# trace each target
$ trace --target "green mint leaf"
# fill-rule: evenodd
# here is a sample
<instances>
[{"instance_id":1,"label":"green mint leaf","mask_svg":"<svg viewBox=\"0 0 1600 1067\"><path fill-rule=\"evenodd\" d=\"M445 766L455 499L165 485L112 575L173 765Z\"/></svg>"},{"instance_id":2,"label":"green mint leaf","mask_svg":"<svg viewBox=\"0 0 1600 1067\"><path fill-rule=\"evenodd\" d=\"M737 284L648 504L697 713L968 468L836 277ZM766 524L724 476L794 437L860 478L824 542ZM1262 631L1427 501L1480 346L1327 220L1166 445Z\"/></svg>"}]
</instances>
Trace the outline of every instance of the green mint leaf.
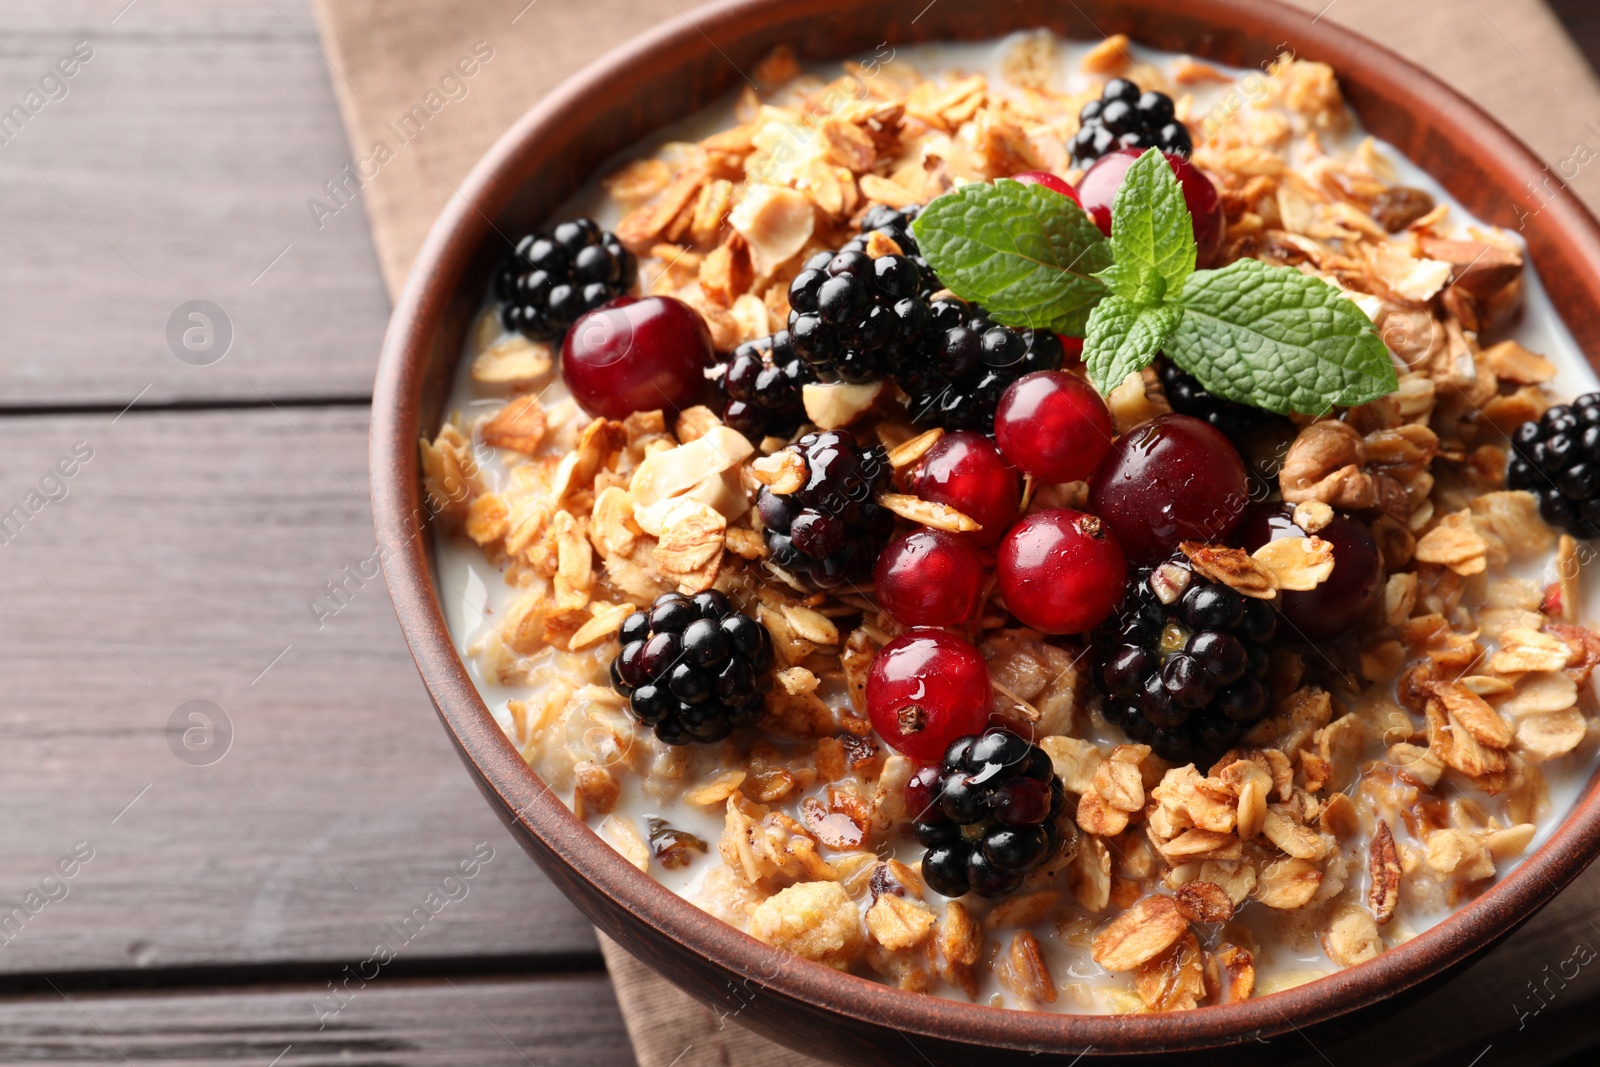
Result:
<instances>
[{"instance_id":1,"label":"green mint leaf","mask_svg":"<svg viewBox=\"0 0 1600 1067\"><path fill-rule=\"evenodd\" d=\"M1140 274L1154 274L1164 280L1166 289L1176 293L1195 269L1196 253L1193 224L1180 184L1161 151L1149 149L1129 167L1112 203L1112 254L1118 268L1140 268ZM1119 296L1134 300L1132 294L1120 291L1112 278L1105 278Z\"/></svg>"},{"instance_id":2,"label":"green mint leaf","mask_svg":"<svg viewBox=\"0 0 1600 1067\"><path fill-rule=\"evenodd\" d=\"M1101 395L1107 395L1129 375L1151 363L1178 327L1183 314L1182 308L1173 304L1145 305L1114 295L1101 300L1089 317L1083 355L1090 380Z\"/></svg>"},{"instance_id":3,"label":"green mint leaf","mask_svg":"<svg viewBox=\"0 0 1600 1067\"><path fill-rule=\"evenodd\" d=\"M1044 328L1060 333L1081 334L1091 309L1106 293L1105 285L1092 275L1111 265L1111 246L1085 212L1061 195L1041 186L1002 180L965 185L928 203L912 226L919 248L942 283L962 299L982 304L996 321L1013 327Z\"/></svg>"},{"instance_id":4,"label":"green mint leaf","mask_svg":"<svg viewBox=\"0 0 1600 1067\"><path fill-rule=\"evenodd\" d=\"M1145 263L1119 261L1095 275L1105 283L1111 294L1124 300L1143 307L1153 307L1163 303L1169 290L1168 281L1160 274Z\"/></svg>"},{"instance_id":5,"label":"green mint leaf","mask_svg":"<svg viewBox=\"0 0 1600 1067\"><path fill-rule=\"evenodd\" d=\"M1281 413L1323 414L1333 405L1351 406L1376 400L1397 388L1397 374L1386 348L1366 315L1334 286L1290 268L1276 268L1248 257L1219 270L1197 272L1189 277L1181 292L1182 319L1163 348L1178 366L1195 376L1206 390L1226 398Z\"/></svg>"}]
</instances>

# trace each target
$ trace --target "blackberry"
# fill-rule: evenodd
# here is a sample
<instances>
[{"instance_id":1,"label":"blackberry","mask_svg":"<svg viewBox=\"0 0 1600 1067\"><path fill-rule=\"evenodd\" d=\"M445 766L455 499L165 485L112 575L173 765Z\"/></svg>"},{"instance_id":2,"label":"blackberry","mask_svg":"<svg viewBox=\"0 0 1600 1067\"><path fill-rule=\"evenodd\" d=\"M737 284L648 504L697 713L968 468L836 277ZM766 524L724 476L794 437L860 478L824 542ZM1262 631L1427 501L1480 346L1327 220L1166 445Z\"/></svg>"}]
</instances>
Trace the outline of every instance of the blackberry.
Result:
<instances>
[{"instance_id":1,"label":"blackberry","mask_svg":"<svg viewBox=\"0 0 1600 1067\"><path fill-rule=\"evenodd\" d=\"M1277 631L1277 614L1269 602L1249 598L1193 572L1186 558L1179 555L1156 567L1135 570L1116 609L1090 636L1100 658L1093 676L1104 697L1103 716L1134 740L1149 744L1157 755L1174 763L1203 762L1222 754L1269 711L1267 646ZM1164 590L1179 592L1170 604L1163 602L1152 582L1152 575Z\"/></svg>"},{"instance_id":2,"label":"blackberry","mask_svg":"<svg viewBox=\"0 0 1600 1067\"><path fill-rule=\"evenodd\" d=\"M934 301L929 308L940 332L930 358L902 365L896 379L910 399L908 410L916 424L992 434L996 408L1003 391L1015 380L1032 371L1060 369L1066 358L1060 337L1047 330L1020 330L1004 327L991 320L981 307L950 298Z\"/></svg>"},{"instance_id":3,"label":"blackberry","mask_svg":"<svg viewBox=\"0 0 1600 1067\"><path fill-rule=\"evenodd\" d=\"M934 326L925 297L923 270L909 255L885 255L874 259L862 251L847 249L836 252L820 252L808 259L789 287L791 310L788 324L792 348L821 380L863 383L883 379L910 357L922 351L932 337Z\"/></svg>"},{"instance_id":4,"label":"blackberry","mask_svg":"<svg viewBox=\"0 0 1600 1067\"><path fill-rule=\"evenodd\" d=\"M1115 77L1103 87L1101 98L1085 105L1080 114L1080 129L1068 144L1074 163L1079 167L1086 167L1108 153L1123 148L1159 148L1163 151L1187 157L1192 153L1192 137L1187 127L1176 119L1172 99L1165 94L1153 91L1142 92L1133 81Z\"/></svg>"},{"instance_id":5,"label":"blackberry","mask_svg":"<svg viewBox=\"0 0 1600 1067\"><path fill-rule=\"evenodd\" d=\"M906 799L916 837L927 848L920 865L926 885L946 897L959 897L970 891L985 897L999 897L1019 889L1026 874L1059 852L1062 842L1061 818L1067 797L1046 752L1016 734L998 728L956 739L945 752L943 764L921 768L908 783Z\"/></svg>"},{"instance_id":6,"label":"blackberry","mask_svg":"<svg viewBox=\"0 0 1600 1067\"><path fill-rule=\"evenodd\" d=\"M781 330L772 336L746 342L737 347L721 368L717 383L724 402L723 421L756 443L768 435L789 438L806 419L802 395L803 386L816 380L809 366L794 353L788 330Z\"/></svg>"},{"instance_id":7,"label":"blackberry","mask_svg":"<svg viewBox=\"0 0 1600 1067\"><path fill-rule=\"evenodd\" d=\"M632 289L637 279L637 260L611 232L603 231L593 219L580 218L559 223L550 234L531 233L522 237L496 273L494 285L503 325L534 340L551 341L560 339L579 316Z\"/></svg>"},{"instance_id":8,"label":"blackberry","mask_svg":"<svg viewBox=\"0 0 1600 1067\"><path fill-rule=\"evenodd\" d=\"M879 232L892 240L921 270L923 283L920 295L927 299L942 286L921 253L919 245L911 230L911 224L921 212L922 205L914 204L898 209L885 204L874 204L861 219L861 233L844 246L844 250L864 252L872 232Z\"/></svg>"},{"instance_id":9,"label":"blackberry","mask_svg":"<svg viewBox=\"0 0 1600 1067\"><path fill-rule=\"evenodd\" d=\"M757 495L757 509L763 522L769 562L797 578L808 578L818 589L834 589L851 583L868 582L877 557L893 528L893 515L874 499L890 486L891 470L883 447L861 448L847 430L806 434L784 451L801 456L806 468L806 480L796 492L777 495L764 486Z\"/></svg>"},{"instance_id":10,"label":"blackberry","mask_svg":"<svg viewBox=\"0 0 1600 1067\"><path fill-rule=\"evenodd\" d=\"M674 592L657 597L648 611L637 611L624 620L619 635L620 651L609 668L613 688L628 699L633 716L654 729L657 737L668 745L718 742L736 727L751 725L760 717L770 680L765 676L772 665L771 634L760 622L737 612L722 593L712 590L690 598Z\"/></svg>"},{"instance_id":11,"label":"blackberry","mask_svg":"<svg viewBox=\"0 0 1600 1067\"><path fill-rule=\"evenodd\" d=\"M1600 393L1588 393L1568 405L1557 405L1547 410L1540 419L1523 422L1511 436L1514 455L1508 465L1506 478L1509 489L1530 491L1538 498L1540 514L1546 523L1579 538L1600 538Z\"/></svg>"}]
</instances>

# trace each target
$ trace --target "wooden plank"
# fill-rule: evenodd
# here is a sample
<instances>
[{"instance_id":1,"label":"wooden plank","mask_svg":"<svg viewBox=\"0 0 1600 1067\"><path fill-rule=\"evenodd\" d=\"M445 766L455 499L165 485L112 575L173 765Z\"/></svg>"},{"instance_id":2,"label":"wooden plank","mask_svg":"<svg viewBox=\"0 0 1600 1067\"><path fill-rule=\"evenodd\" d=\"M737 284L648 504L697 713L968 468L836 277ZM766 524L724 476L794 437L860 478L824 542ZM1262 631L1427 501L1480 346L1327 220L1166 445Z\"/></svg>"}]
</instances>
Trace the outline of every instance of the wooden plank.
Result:
<instances>
[{"instance_id":1,"label":"wooden plank","mask_svg":"<svg viewBox=\"0 0 1600 1067\"><path fill-rule=\"evenodd\" d=\"M471 783L433 713L370 560L374 551L365 472L366 412L352 408L0 418L0 515L13 514L0 545L0 580L8 609L0 615L0 813L0 974L219 966L290 961L354 962L366 958L379 938L389 938L461 862L488 847L494 857L403 945L403 960L594 953L592 931L516 847ZM212 701L231 721L232 748L209 766L175 756L167 729L181 705ZM80 842L94 853L49 901L9 932L4 918ZM344 607L325 599L321 620L308 606L331 582L345 583ZM69 480L46 476L76 448L81 458ZM19 527L11 508L57 495Z\"/></svg>"},{"instance_id":2,"label":"wooden plank","mask_svg":"<svg viewBox=\"0 0 1600 1067\"><path fill-rule=\"evenodd\" d=\"M54 994L0 1002L0 1061L80 1065L132 1062L153 1067L203 1067L244 1064L278 1067L342 1064L382 1064L397 1067L631 1067L634 1061L610 987L602 975L547 979L393 982L380 976L364 988L355 987L341 1011L324 1019L316 1010L332 1011L326 989L311 985L219 993L115 994Z\"/></svg>"},{"instance_id":3,"label":"wooden plank","mask_svg":"<svg viewBox=\"0 0 1600 1067\"><path fill-rule=\"evenodd\" d=\"M307 204L350 160L329 80L307 1L138 0L112 22L122 2L8 5L6 49L0 50L0 111L22 101L81 40L94 52L51 99L0 147L0 198L8 205L0 231L0 315L7 343L0 351L0 402L9 407L144 403L184 400L367 396L389 309L359 201L317 226ZM199 298L219 306L232 327L233 346L219 362L197 367L175 357L168 341L168 319L181 304Z\"/></svg>"}]
</instances>

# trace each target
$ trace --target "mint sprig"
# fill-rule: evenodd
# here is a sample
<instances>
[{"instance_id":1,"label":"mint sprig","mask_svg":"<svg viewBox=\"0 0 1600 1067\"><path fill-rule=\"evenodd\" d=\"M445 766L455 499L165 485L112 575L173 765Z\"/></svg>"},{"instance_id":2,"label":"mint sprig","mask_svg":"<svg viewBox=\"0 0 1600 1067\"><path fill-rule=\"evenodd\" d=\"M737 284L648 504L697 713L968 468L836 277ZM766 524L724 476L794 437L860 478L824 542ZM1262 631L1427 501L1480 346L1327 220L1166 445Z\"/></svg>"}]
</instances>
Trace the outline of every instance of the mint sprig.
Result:
<instances>
[{"instance_id":1,"label":"mint sprig","mask_svg":"<svg viewBox=\"0 0 1600 1067\"><path fill-rule=\"evenodd\" d=\"M1063 212L1057 203L1060 195L1042 187L1003 179L993 184L968 184L936 199L924 208L913 225L918 244L940 281L964 299L982 304L992 318L1004 325L1078 334L1085 328L1090 310L1105 294L1105 286L1093 275L1112 264L1111 246L1083 211Z\"/></svg>"},{"instance_id":2,"label":"mint sprig","mask_svg":"<svg viewBox=\"0 0 1600 1067\"><path fill-rule=\"evenodd\" d=\"M1162 155L1152 148L1130 166L1112 204L1113 236L1107 241L1080 207L1043 187L1008 181L967 185L929 203L913 225L920 248L941 281L958 296L984 305L1001 324L1085 335L1084 358L1091 382L1105 394L1163 352L1216 396L1282 413L1322 414L1334 405L1352 406L1377 399L1398 387L1394 365L1368 317L1336 287L1296 270L1246 258L1219 270L1197 271L1193 227L1180 184Z\"/></svg>"}]
</instances>

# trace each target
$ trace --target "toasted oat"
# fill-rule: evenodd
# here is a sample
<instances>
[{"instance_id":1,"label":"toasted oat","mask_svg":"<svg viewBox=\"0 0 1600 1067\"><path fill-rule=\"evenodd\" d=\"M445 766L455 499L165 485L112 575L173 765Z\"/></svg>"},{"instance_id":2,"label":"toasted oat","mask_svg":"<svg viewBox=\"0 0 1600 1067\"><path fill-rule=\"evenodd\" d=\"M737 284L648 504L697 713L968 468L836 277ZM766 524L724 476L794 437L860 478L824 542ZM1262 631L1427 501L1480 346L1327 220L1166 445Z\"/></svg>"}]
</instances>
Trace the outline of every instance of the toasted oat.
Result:
<instances>
[{"instance_id":1,"label":"toasted oat","mask_svg":"<svg viewBox=\"0 0 1600 1067\"><path fill-rule=\"evenodd\" d=\"M1037 940L1030 931L1023 929L1015 932L1007 949L995 965L995 977L1008 989L1028 1004L1046 1004L1055 1002L1058 994L1047 963Z\"/></svg>"},{"instance_id":2,"label":"toasted oat","mask_svg":"<svg viewBox=\"0 0 1600 1067\"><path fill-rule=\"evenodd\" d=\"M1069 890L1081 906L1090 913L1098 913L1106 908L1110 900L1111 872L1110 853L1105 843L1099 837L1083 838L1067 870L1067 882Z\"/></svg>"},{"instance_id":3,"label":"toasted oat","mask_svg":"<svg viewBox=\"0 0 1600 1067\"><path fill-rule=\"evenodd\" d=\"M1576 707L1562 711L1531 715L1523 718L1517 723L1515 738L1519 750L1536 759L1544 760L1567 754L1579 745L1588 733L1588 722Z\"/></svg>"},{"instance_id":4,"label":"toasted oat","mask_svg":"<svg viewBox=\"0 0 1600 1067\"><path fill-rule=\"evenodd\" d=\"M1230 921L1233 917L1235 908L1234 903L1227 891L1215 883L1201 880L1185 883L1174 895L1180 911L1191 923L1221 923Z\"/></svg>"},{"instance_id":5,"label":"toasted oat","mask_svg":"<svg viewBox=\"0 0 1600 1067\"><path fill-rule=\"evenodd\" d=\"M933 528L950 532L967 532L981 530L981 525L975 520L951 507L910 495L897 493L884 493L878 497L878 503L895 514L912 522Z\"/></svg>"},{"instance_id":6,"label":"toasted oat","mask_svg":"<svg viewBox=\"0 0 1600 1067\"><path fill-rule=\"evenodd\" d=\"M1472 520L1472 513L1468 508L1445 516L1417 542L1415 557L1420 562L1443 565L1464 576L1481 573L1486 569L1488 545Z\"/></svg>"},{"instance_id":7,"label":"toasted oat","mask_svg":"<svg viewBox=\"0 0 1600 1067\"><path fill-rule=\"evenodd\" d=\"M814 961L842 970L847 969L860 954L866 942L860 915L844 889L835 882L804 882L789 887L756 906L750 917L749 932L756 939Z\"/></svg>"},{"instance_id":8,"label":"toasted oat","mask_svg":"<svg viewBox=\"0 0 1600 1067\"><path fill-rule=\"evenodd\" d=\"M497 342L476 356L471 364L470 373L473 380L480 383L497 385L524 386L536 383L548 375L553 365L553 350L547 343L531 341L520 336L510 336Z\"/></svg>"},{"instance_id":9,"label":"toasted oat","mask_svg":"<svg viewBox=\"0 0 1600 1067\"><path fill-rule=\"evenodd\" d=\"M1278 589L1276 576L1272 570L1240 549L1185 541L1179 547L1197 571L1207 578L1225 585L1246 596L1258 599L1273 599Z\"/></svg>"},{"instance_id":10,"label":"toasted oat","mask_svg":"<svg viewBox=\"0 0 1600 1067\"><path fill-rule=\"evenodd\" d=\"M922 458L945 433L943 429L937 427L907 440L889 451L888 458L891 467L898 472L910 468Z\"/></svg>"},{"instance_id":11,"label":"toasted oat","mask_svg":"<svg viewBox=\"0 0 1600 1067\"><path fill-rule=\"evenodd\" d=\"M1330 924L1323 934L1322 943L1329 956L1343 966L1349 967L1376 957L1383 951L1384 946L1373 915L1364 908L1354 905L1344 905L1336 909Z\"/></svg>"},{"instance_id":12,"label":"toasted oat","mask_svg":"<svg viewBox=\"0 0 1600 1067\"><path fill-rule=\"evenodd\" d=\"M978 986L975 968L984 955L984 936L982 930L959 901L948 901L935 943L941 960L940 972L946 981L975 998Z\"/></svg>"},{"instance_id":13,"label":"toasted oat","mask_svg":"<svg viewBox=\"0 0 1600 1067\"><path fill-rule=\"evenodd\" d=\"M1152 894L1139 900L1099 932L1094 938L1091 955L1095 962L1108 971L1131 971L1166 951L1189 931L1189 921L1182 913L1174 897Z\"/></svg>"},{"instance_id":14,"label":"toasted oat","mask_svg":"<svg viewBox=\"0 0 1600 1067\"><path fill-rule=\"evenodd\" d=\"M831 620L812 609L797 605L784 604L781 609L783 615L798 636L816 645L834 646L839 644L840 636L837 628Z\"/></svg>"},{"instance_id":15,"label":"toasted oat","mask_svg":"<svg viewBox=\"0 0 1600 1067\"><path fill-rule=\"evenodd\" d=\"M1316 893L1323 879L1323 871L1305 859L1291 857L1270 863L1260 871L1254 897L1264 905L1279 910L1294 910L1308 905Z\"/></svg>"},{"instance_id":16,"label":"toasted oat","mask_svg":"<svg viewBox=\"0 0 1600 1067\"><path fill-rule=\"evenodd\" d=\"M1434 683L1432 690L1446 708L1453 726L1458 724L1480 743L1492 748L1503 749L1509 747L1512 739L1511 728L1491 705L1458 683Z\"/></svg>"},{"instance_id":17,"label":"toasted oat","mask_svg":"<svg viewBox=\"0 0 1600 1067\"><path fill-rule=\"evenodd\" d=\"M933 933L937 924L937 918L932 910L920 901L907 899L894 893L884 893L878 897L865 914L866 930L872 939L892 952L912 948L926 941Z\"/></svg>"},{"instance_id":18,"label":"toasted oat","mask_svg":"<svg viewBox=\"0 0 1600 1067\"><path fill-rule=\"evenodd\" d=\"M811 200L801 193L791 189L765 184L753 187L728 215L728 224L748 242L755 274L768 277L786 261L800 252L811 237L815 223L815 213Z\"/></svg>"},{"instance_id":19,"label":"toasted oat","mask_svg":"<svg viewBox=\"0 0 1600 1067\"><path fill-rule=\"evenodd\" d=\"M1080 61L1080 70L1089 74L1113 74L1123 70L1132 62L1129 52L1129 40L1126 35L1118 33L1107 37L1093 47Z\"/></svg>"},{"instance_id":20,"label":"toasted oat","mask_svg":"<svg viewBox=\"0 0 1600 1067\"><path fill-rule=\"evenodd\" d=\"M1129 813L1113 806L1098 792L1091 789L1082 796L1078 805L1076 822L1085 833L1100 837L1115 836L1128 827Z\"/></svg>"},{"instance_id":21,"label":"toasted oat","mask_svg":"<svg viewBox=\"0 0 1600 1067\"><path fill-rule=\"evenodd\" d=\"M1113 758L1100 763L1093 776L1092 787L1104 802L1112 808L1129 813L1139 812L1143 807L1145 799L1142 774L1139 767L1135 764Z\"/></svg>"},{"instance_id":22,"label":"toasted oat","mask_svg":"<svg viewBox=\"0 0 1600 1067\"><path fill-rule=\"evenodd\" d=\"M629 862L642 872L649 873L651 857L649 848L632 822L617 815L610 815L600 825L598 829L599 836L610 844Z\"/></svg>"},{"instance_id":23,"label":"toasted oat","mask_svg":"<svg viewBox=\"0 0 1600 1067\"><path fill-rule=\"evenodd\" d=\"M684 799L697 806L722 806L746 779L747 775L744 770L735 769L721 773L704 784L685 793Z\"/></svg>"},{"instance_id":24,"label":"toasted oat","mask_svg":"<svg viewBox=\"0 0 1600 1067\"><path fill-rule=\"evenodd\" d=\"M724 553L724 536L726 521L718 511L698 501L686 500L668 513L663 523L662 534L652 553L652 559L665 576L677 581L680 593L691 594L708 590L715 581Z\"/></svg>"},{"instance_id":25,"label":"toasted oat","mask_svg":"<svg viewBox=\"0 0 1600 1067\"><path fill-rule=\"evenodd\" d=\"M1570 648L1556 636L1521 627L1506 630L1500 636L1500 647L1488 661L1491 670L1507 674L1562 670L1567 664Z\"/></svg>"},{"instance_id":26,"label":"toasted oat","mask_svg":"<svg viewBox=\"0 0 1600 1067\"><path fill-rule=\"evenodd\" d=\"M633 474L628 487L638 506L647 506L689 490L709 477L735 468L755 451L745 436L730 428L719 425L708 429L692 442L652 453L643 460Z\"/></svg>"},{"instance_id":27,"label":"toasted oat","mask_svg":"<svg viewBox=\"0 0 1600 1067\"><path fill-rule=\"evenodd\" d=\"M1207 995L1202 955L1198 941L1191 932L1161 955L1142 964L1135 973L1135 987L1144 1003L1149 1009L1157 1011L1192 1010Z\"/></svg>"},{"instance_id":28,"label":"toasted oat","mask_svg":"<svg viewBox=\"0 0 1600 1067\"><path fill-rule=\"evenodd\" d=\"M590 604L591 618L578 629L569 640L568 649L575 652L588 648L612 637L618 630L625 619L637 609L631 603L610 604Z\"/></svg>"},{"instance_id":29,"label":"toasted oat","mask_svg":"<svg viewBox=\"0 0 1600 1067\"><path fill-rule=\"evenodd\" d=\"M1303 538L1281 538L1269 541L1254 552L1252 558L1270 571L1278 588L1293 591L1308 591L1314 589L1331 575L1336 564L1332 544L1320 538L1314 536Z\"/></svg>"}]
</instances>

